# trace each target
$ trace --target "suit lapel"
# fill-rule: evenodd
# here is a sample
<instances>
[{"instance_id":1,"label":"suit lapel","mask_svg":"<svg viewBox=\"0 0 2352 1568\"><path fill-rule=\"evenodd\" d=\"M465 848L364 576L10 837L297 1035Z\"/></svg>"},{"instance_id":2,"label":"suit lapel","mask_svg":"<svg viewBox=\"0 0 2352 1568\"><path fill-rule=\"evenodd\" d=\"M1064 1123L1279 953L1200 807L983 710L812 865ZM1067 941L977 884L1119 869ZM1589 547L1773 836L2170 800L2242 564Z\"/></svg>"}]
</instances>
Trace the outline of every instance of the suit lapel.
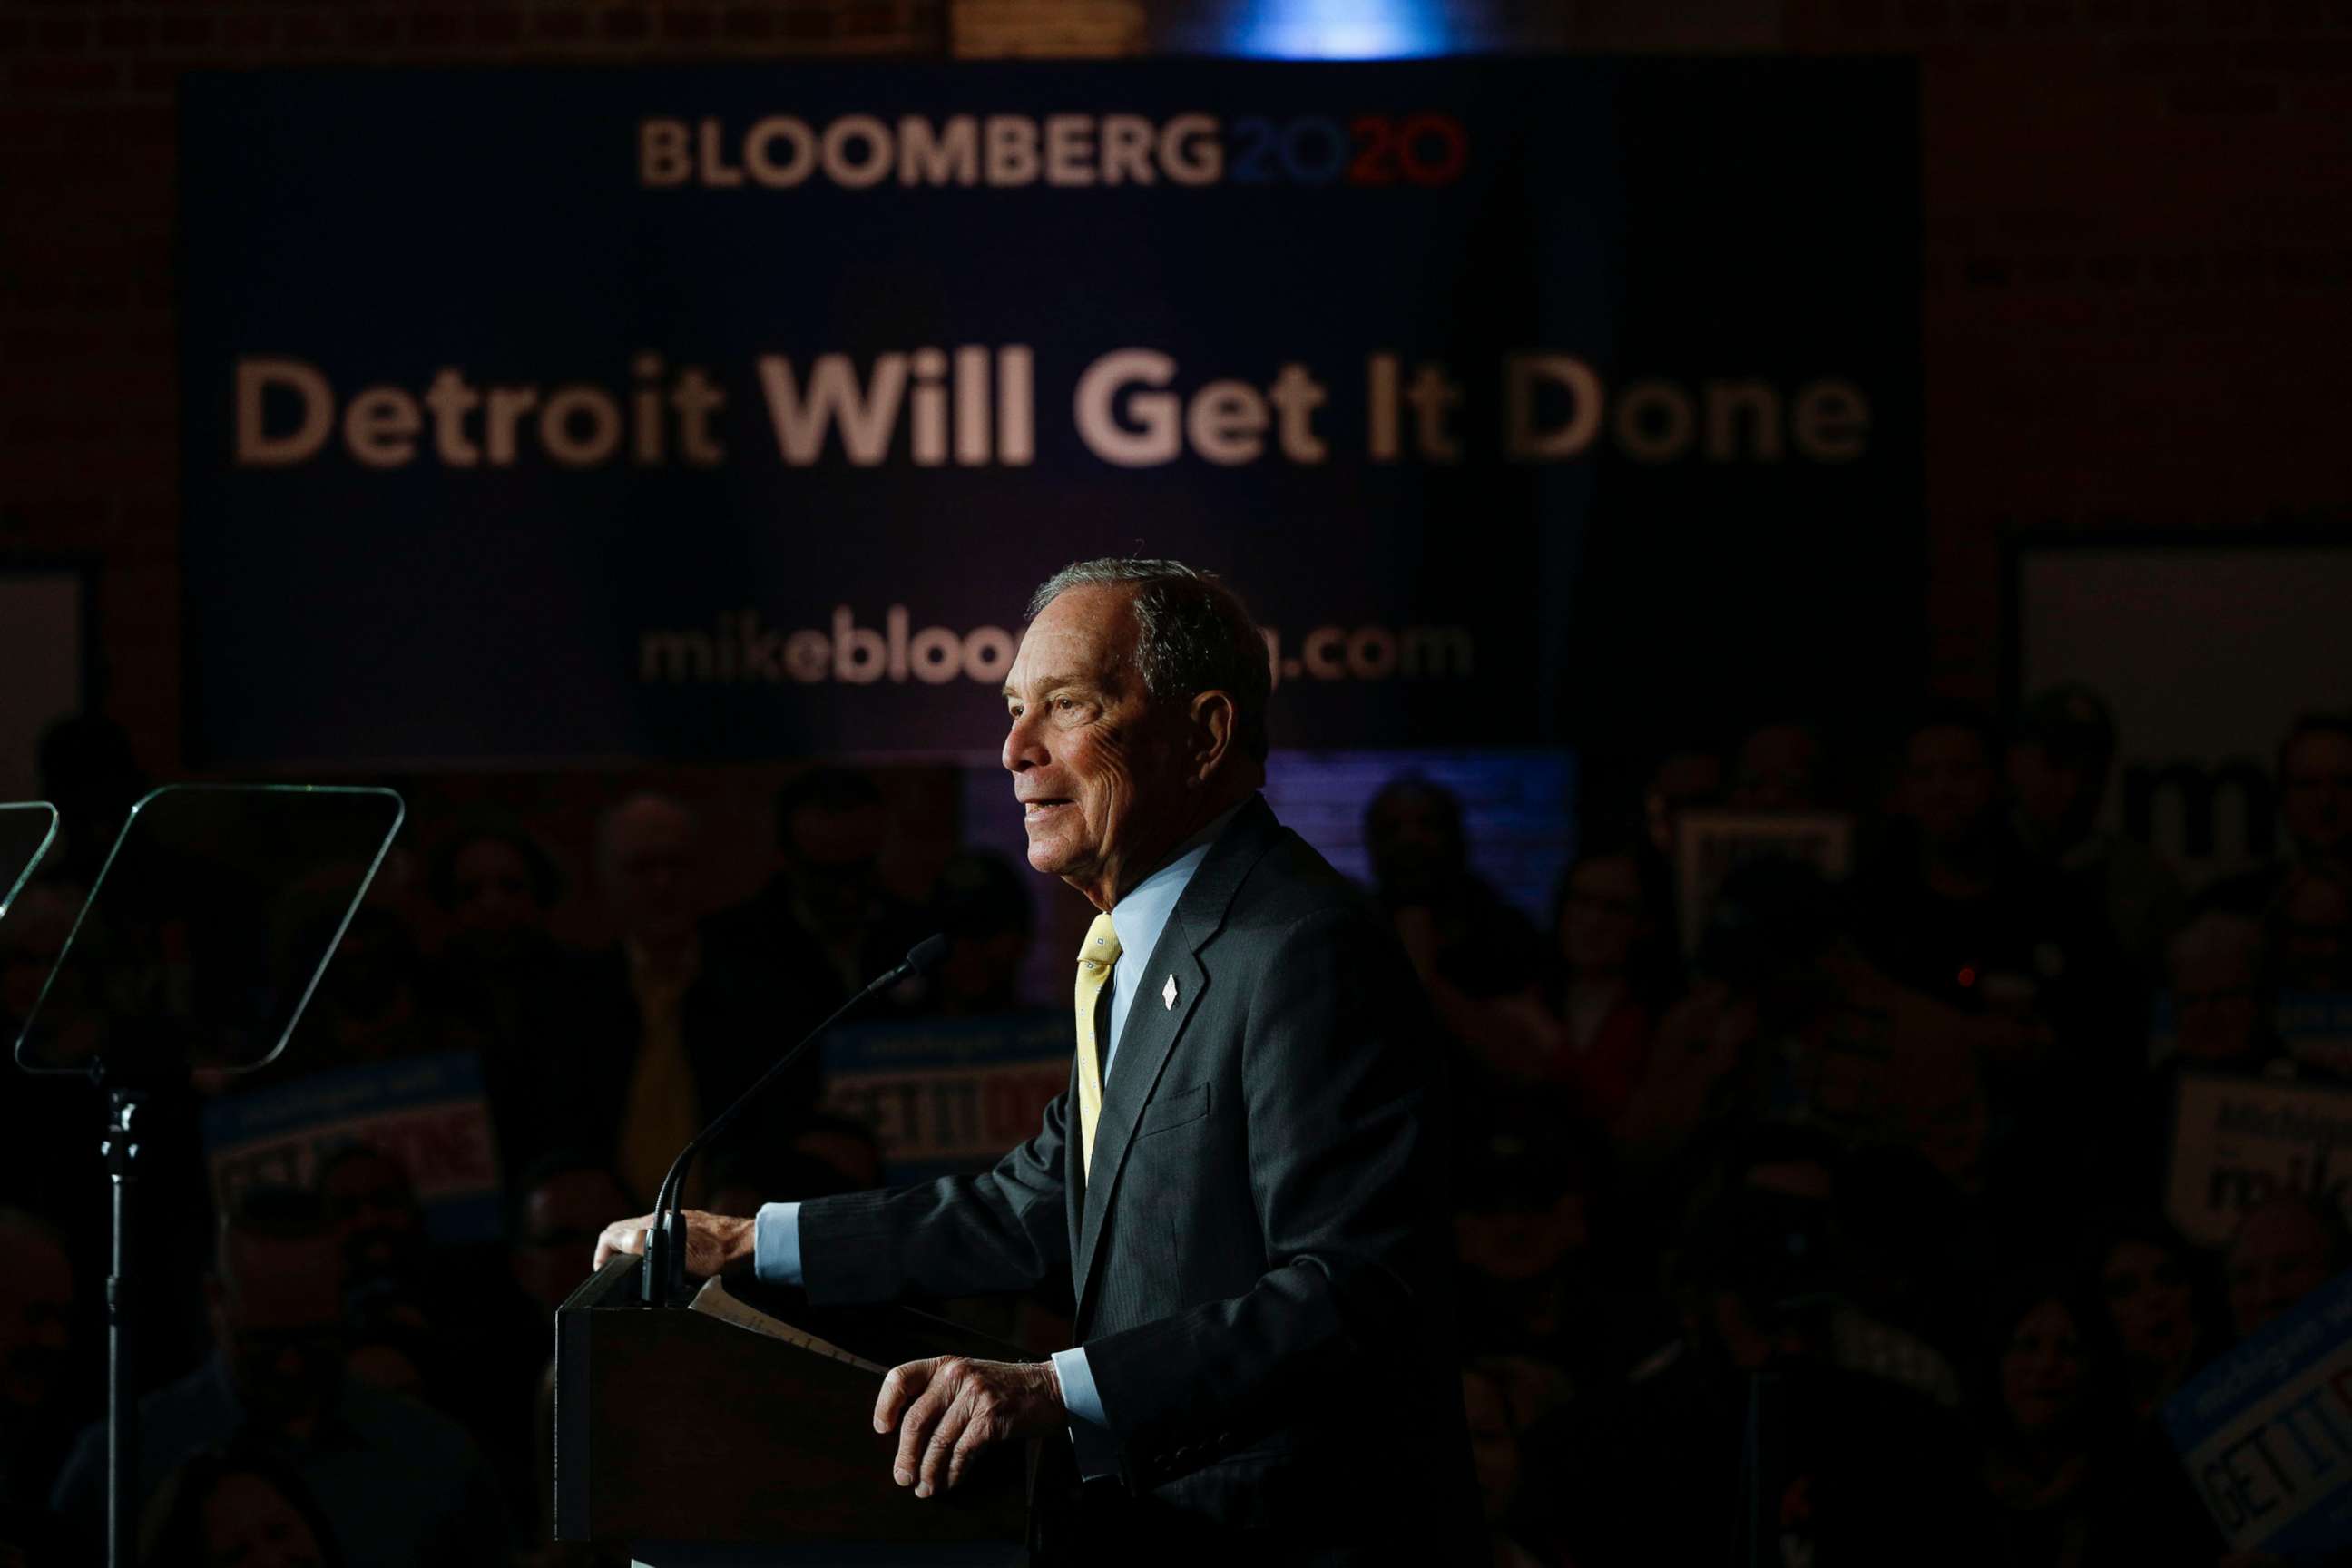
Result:
<instances>
[{"instance_id":1,"label":"suit lapel","mask_svg":"<svg viewBox=\"0 0 2352 1568\"><path fill-rule=\"evenodd\" d=\"M1255 797L1242 809L1186 887L1143 972L1141 993L1130 1001L1127 1024L1113 1058L1097 1126L1091 1178L1086 1180L1074 1247L1074 1294L1080 1324L1085 1319L1093 1266L1121 1171L1137 1127L1182 1032L1211 980L1195 954L1221 927L1232 897L1279 829L1262 797ZM1172 976L1176 989L1172 1005L1166 999L1165 985ZM1070 1171L1079 1173L1074 1135Z\"/></svg>"}]
</instances>

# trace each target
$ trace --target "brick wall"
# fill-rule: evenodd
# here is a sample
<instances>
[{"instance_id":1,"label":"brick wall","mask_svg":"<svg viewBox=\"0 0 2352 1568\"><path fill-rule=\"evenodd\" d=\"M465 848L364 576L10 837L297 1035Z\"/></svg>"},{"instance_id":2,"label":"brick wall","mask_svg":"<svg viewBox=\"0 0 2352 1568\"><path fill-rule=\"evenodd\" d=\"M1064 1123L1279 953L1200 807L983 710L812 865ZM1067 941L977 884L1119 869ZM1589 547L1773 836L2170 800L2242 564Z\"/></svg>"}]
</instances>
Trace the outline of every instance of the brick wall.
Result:
<instances>
[{"instance_id":1,"label":"brick wall","mask_svg":"<svg viewBox=\"0 0 2352 1568\"><path fill-rule=\"evenodd\" d=\"M1460 13L1477 39L1554 47L1899 53L1920 60L1925 91L1928 597L1935 679L1949 691L1990 700L1997 671L2000 539L2021 526L2246 528L2283 518L2344 524L2352 514L2342 363L2352 327L2352 0L1712 0L1690 7L1609 0L1537 5L1464 3ZM669 5L527 3L430 8L407 5L0 0L0 555L77 555L100 563L108 702L154 773L178 763L179 652L171 250L173 84L190 67L771 58L819 53L1105 54L1183 41L1184 10L1169 0L793 0Z\"/></svg>"}]
</instances>

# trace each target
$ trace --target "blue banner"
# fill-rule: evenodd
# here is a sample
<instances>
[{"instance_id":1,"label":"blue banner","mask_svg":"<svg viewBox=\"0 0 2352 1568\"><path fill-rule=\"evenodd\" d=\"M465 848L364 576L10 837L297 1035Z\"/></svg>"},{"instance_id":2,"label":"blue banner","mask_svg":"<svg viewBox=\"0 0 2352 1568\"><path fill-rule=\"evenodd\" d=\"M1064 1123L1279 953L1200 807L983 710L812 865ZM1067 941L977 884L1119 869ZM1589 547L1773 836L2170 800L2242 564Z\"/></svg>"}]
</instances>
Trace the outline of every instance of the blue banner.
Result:
<instances>
[{"instance_id":1,"label":"blue banner","mask_svg":"<svg viewBox=\"0 0 2352 1568\"><path fill-rule=\"evenodd\" d=\"M470 1052L447 1052L331 1069L216 1098L203 1109L202 1137L216 1204L224 1205L244 1187L257 1184L311 1187L325 1162L352 1145L374 1148L392 1157L407 1174L433 1240L447 1243L495 1240L503 1231L499 1158L478 1059Z\"/></svg>"},{"instance_id":2,"label":"blue banner","mask_svg":"<svg viewBox=\"0 0 2352 1568\"><path fill-rule=\"evenodd\" d=\"M834 750L964 756L997 746L996 699L1031 586L1073 557L1136 552L1179 556L1230 575L1269 626L1277 743L1314 746L1570 742L1650 721L1664 692L1690 723L1802 690L1867 710L1915 687L1919 593L1917 93L1913 66L1887 60L1557 60L1368 64L793 65L685 69L263 72L190 77L183 91L181 246L190 744L208 764L737 756Z\"/></svg>"},{"instance_id":3,"label":"blue banner","mask_svg":"<svg viewBox=\"0 0 2352 1568\"><path fill-rule=\"evenodd\" d=\"M2290 1563L2334 1562L2352 1540L2352 1272L2336 1278L2219 1359L2165 1404L2161 1417L2196 1486L2233 1552L2256 1552Z\"/></svg>"}]
</instances>

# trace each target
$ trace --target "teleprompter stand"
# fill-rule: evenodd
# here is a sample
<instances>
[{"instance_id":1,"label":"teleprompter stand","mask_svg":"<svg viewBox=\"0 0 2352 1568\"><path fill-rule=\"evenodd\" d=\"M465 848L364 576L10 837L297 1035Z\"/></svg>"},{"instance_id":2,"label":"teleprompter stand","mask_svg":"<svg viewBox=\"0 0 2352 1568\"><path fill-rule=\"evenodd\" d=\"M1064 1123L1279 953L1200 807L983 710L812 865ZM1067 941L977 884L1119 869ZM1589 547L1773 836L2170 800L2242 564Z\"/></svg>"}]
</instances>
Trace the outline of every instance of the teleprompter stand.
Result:
<instances>
[{"instance_id":1,"label":"teleprompter stand","mask_svg":"<svg viewBox=\"0 0 2352 1568\"><path fill-rule=\"evenodd\" d=\"M136 1521L142 1500L135 1378L133 1198L156 1097L198 1079L213 1081L265 1065L281 1052L404 816L400 797L388 790L288 786L182 785L155 790L134 805L14 1043L16 1060L26 1071L84 1076L99 1089L106 1110L100 1151L110 1185L110 1247L106 1293L108 1376L106 1560L110 1568L128 1568L136 1559ZM5 847L9 808L0 807L0 847Z\"/></svg>"}]
</instances>

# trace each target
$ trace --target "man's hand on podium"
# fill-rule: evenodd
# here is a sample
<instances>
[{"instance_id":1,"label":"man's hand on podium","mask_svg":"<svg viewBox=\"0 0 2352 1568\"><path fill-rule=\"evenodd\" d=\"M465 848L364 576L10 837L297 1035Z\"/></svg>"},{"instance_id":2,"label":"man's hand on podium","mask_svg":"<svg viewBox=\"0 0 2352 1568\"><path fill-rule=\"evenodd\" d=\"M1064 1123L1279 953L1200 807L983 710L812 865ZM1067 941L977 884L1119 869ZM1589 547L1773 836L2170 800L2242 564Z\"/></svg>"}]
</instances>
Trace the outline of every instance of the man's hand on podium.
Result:
<instances>
[{"instance_id":1,"label":"man's hand on podium","mask_svg":"<svg viewBox=\"0 0 2352 1568\"><path fill-rule=\"evenodd\" d=\"M1057 1379L1050 1363L1013 1363L950 1356L909 1362L887 1373L873 1415L877 1434L898 1427L899 1441L893 1478L922 1499L958 1483L969 1460L990 1444L1051 1431L1067 1424Z\"/></svg>"},{"instance_id":2,"label":"man's hand on podium","mask_svg":"<svg viewBox=\"0 0 2352 1568\"><path fill-rule=\"evenodd\" d=\"M754 1258L754 1221L751 1218L716 1215L702 1211L682 1210L687 1230L686 1273L699 1278L750 1269ZM593 1268L600 1271L610 1258L617 1254L644 1255L646 1231L655 1221L649 1215L615 1222L602 1231L595 1248Z\"/></svg>"}]
</instances>

